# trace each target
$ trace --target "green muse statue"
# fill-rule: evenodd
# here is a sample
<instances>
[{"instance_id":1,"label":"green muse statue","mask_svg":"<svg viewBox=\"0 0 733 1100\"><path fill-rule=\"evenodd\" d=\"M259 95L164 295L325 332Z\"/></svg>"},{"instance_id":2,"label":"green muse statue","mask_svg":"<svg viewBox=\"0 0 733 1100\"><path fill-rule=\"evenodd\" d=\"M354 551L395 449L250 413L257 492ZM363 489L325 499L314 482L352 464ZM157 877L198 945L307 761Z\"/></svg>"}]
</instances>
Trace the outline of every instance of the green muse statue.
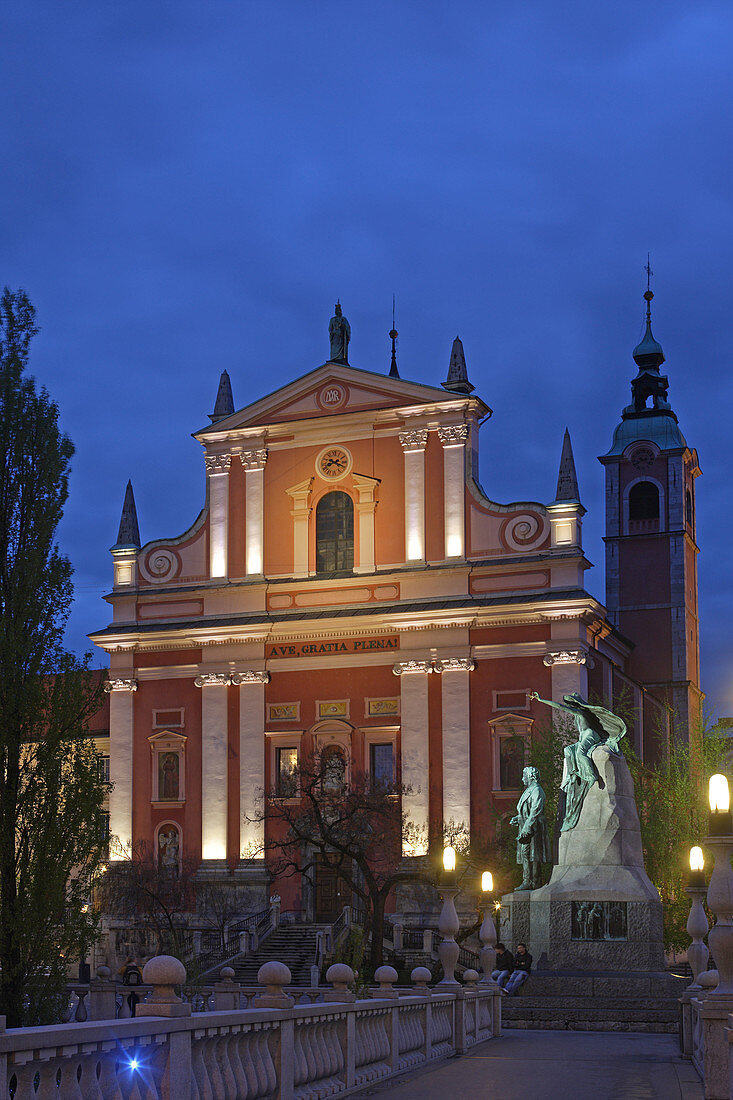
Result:
<instances>
[{"instance_id":1,"label":"green muse statue","mask_svg":"<svg viewBox=\"0 0 733 1100\"><path fill-rule=\"evenodd\" d=\"M597 783L602 790L604 783L592 758L592 752L599 745L604 744L610 752L619 755L618 743L626 733L626 724L622 719L604 707L590 704L577 693L563 696L563 702L559 703L541 698L537 692L531 692L529 697L553 708L572 714L578 734L578 741L564 748L565 764L561 790L565 791L565 810L561 832L571 829L577 824L585 797L593 785Z\"/></svg>"}]
</instances>

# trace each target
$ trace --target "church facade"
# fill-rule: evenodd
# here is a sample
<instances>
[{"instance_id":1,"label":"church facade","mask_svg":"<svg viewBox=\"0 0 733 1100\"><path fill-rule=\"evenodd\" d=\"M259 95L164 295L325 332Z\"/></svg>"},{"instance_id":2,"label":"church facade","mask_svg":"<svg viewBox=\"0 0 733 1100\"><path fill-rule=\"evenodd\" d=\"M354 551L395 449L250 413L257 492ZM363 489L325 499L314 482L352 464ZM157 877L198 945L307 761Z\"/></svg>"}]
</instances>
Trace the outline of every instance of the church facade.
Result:
<instances>
[{"instance_id":1,"label":"church facade","mask_svg":"<svg viewBox=\"0 0 733 1100\"><path fill-rule=\"evenodd\" d=\"M267 823L256 820L261 797L293 797L293 776L304 753L328 754L347 780L350 768L405 784L404 809L424 839L403 854L420 856L450 821L485 835L491 828L490 804L501 813L515 804L532 726L547 719L529 691L554 700L574 691L612 703L624 695L636 712L629 736L648 759L661 752L675 714L686 723L699 701L693 483L698 468L668 405L657 351L644 347L633 398L606 457L608 610L584 586L583 516L569 435L562 442L556 497L548 502L497 503L482 490L478 476L480 426L492 413L471 386L460 339L454 342L446 381L438 387L402 380L394 358L389 376L348 364L349 327L339 307L330 325L330 360L245 408L235 410L229 377L223 374L210 425L197 432L206 480L205 507L181 537L141 543L130 485L113 556L112 622L90 637L110 655L110 826L120 859L141 839L168 865L186 856L204 868L254 880ZM285 909L309 909L309 916L326 920L343 903L325 873L308 900L294 879L278 885Z\"/></svg>"}]
</instances>

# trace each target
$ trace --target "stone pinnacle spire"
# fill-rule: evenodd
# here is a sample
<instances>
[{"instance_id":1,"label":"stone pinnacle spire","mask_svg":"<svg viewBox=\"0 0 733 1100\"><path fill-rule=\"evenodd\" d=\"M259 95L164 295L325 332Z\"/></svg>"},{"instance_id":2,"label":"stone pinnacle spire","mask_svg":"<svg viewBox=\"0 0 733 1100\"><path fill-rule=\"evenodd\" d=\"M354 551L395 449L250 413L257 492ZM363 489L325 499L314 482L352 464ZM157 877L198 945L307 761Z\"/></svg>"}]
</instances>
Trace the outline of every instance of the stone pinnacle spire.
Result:
<instances>
[{"instance_id":1,"label":"stone pinnacle spire","mask_svg":"<svg viewBox=\"0 0 733 1100\"><path fill-rule=\"evenodd\" d=\"M214 412L208 415L213 424L231 415L235 412L230 377L225 369L221 375L215 405Z\"/></svg>"},{"instance_id":2,"label":"stone pinnacle spire","mask_svg":"<svg viewBox=\"0 0 733 1100\"><path fill-rule=\"evenodd\" d=\"M131 482L128 479L122 511L116 546L112 549L133 548L139 549L141 544L135 501Z\"/></svg>"},{"instance_id":3,"label":"stone pinnacle spire","mask_svg":"<svg viewBox=\"0 0 733 1100\"><path fill-rule=\"evenodd\" d=\"M555 502L580 502L580 498L573 453L569 431L566 427L564 435L557 485Z\"/></svg>"},{"instance_id":4,"label":"stone pinnacle spire","mask_svg":"<svg viewBox=\"0 0 733 1100\"><path fill-rule=\"evenodd\" d=\"M463 346L458 335L454 340L451 353L447 380L441 384L443 388L450 392L469 395L475 387L469 382Z\"/></svg>"}]
</instances>

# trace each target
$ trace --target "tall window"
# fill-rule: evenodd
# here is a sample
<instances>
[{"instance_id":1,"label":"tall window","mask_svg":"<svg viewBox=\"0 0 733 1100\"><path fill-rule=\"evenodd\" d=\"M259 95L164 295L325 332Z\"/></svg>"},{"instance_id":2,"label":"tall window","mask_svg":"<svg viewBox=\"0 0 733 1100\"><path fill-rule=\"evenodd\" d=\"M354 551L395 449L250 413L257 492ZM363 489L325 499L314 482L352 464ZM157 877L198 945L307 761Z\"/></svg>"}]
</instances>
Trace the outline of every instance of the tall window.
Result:
<instances>
[{"instance_id":1,"label":"tall window","mask_svg":"<svg viewBox=\"0 0 733 1100\"><path fill-rule=\"evenodd\" d=\"M297 783L298 751L297 747L281 747L276 749L276 759L277 771L275 787L277 796L282 797L294 797L297 792Z\"/></svg>"},{"instance_id":2,"label":"tall window","mask_svg":"<svg viewBox=\"0 0 733 1100\"><path fill-rule=\"evenodd\" d=\"M327 494L319 501L316 512L316 573L327 573L353 570L354 560L354 512L353 503L349 495L341 491L335 491Z\"/></svg>"},{"instance_id":3,"label":"tall window","mask_svg":"<svg viewBox=\"0 0 733 1100\"><path fill-rule=\"evenodd\" d=\"M525 763L525 742L523 738L516 736L505 736L500 738L499 747L500 789L505 790L516 790L522 788L522 774Z\"/></svg>"},{"instance_id":4,"label":"tall window","mask_svg":"<svg viewBox=\"0 0 733 1100\"><path fill-rule=\"evenodd\" d=\"M395 779L394 768L394 745L391 741L386 743L371 743L370 748L370 774L372 790L385 790L392 787Z\"/></svg>"},{"instance_id":5,"label":"tall window","mask_svg":"<svg viewBox=\"0 0 733 1100\"><path fill-rule=\"evenodd\" d=\"M632 486L629 493L629 521L652 520L659 518L659 492L657 486L648 481L641 481Z\"/></svg>"},{"instance_id":6,"label":"tall window","mask_svg":"<svg viewBox=\"0 0 733 1100\"><path fill-rule=\"evenodd\" d=\"M688 526L694 530L694 520L692 495L689 489L686 492L686 521Z\"/></svg>"}]
</instances>

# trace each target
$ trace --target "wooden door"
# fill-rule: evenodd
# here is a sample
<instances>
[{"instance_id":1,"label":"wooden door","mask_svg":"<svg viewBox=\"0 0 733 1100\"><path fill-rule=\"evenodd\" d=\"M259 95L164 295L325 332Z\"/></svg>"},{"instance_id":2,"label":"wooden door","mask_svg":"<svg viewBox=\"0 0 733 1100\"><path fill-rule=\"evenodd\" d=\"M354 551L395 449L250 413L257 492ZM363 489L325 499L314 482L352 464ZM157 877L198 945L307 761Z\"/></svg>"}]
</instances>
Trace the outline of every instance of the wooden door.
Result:
<instances>
[{"instance_id":1,"label":"wooden door","mask_svg":"<svg viewBox=\"0 0 733 1100\"><path fill-rule=\"evenodd\" d=\"M315 920L319 923L329 923L334 921L341 913L345 905L350 903L350 892L345 882L336 869L324 863L319 863L316 869L315 900Z\"/></svg>"}]
</instances>

